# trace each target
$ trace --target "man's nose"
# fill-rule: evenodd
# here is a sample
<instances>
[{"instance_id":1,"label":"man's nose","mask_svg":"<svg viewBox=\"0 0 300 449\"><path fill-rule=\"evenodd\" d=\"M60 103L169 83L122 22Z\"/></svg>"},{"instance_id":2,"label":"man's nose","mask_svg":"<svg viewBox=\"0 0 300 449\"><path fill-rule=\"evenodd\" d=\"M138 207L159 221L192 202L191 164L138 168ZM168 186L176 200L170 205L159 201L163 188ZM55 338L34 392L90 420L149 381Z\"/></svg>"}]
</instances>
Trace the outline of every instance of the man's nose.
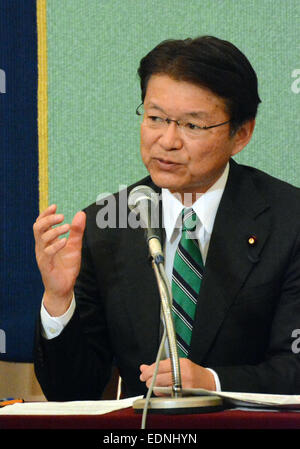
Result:
<instances>
[{"instance_id":1,"label":"man's nose","mask_svg":"<svg viewBox=\"0 0 300 449\"><path fill-rule=\"evenodd\" d=\"M163 147L165 150L180 149L181 148L183 144L181 135L181 131L179 127L175 121L174 121L167 124L166 125L162 131L162 134L160 138L160 143Z\"/></svg>"}]
</instances>

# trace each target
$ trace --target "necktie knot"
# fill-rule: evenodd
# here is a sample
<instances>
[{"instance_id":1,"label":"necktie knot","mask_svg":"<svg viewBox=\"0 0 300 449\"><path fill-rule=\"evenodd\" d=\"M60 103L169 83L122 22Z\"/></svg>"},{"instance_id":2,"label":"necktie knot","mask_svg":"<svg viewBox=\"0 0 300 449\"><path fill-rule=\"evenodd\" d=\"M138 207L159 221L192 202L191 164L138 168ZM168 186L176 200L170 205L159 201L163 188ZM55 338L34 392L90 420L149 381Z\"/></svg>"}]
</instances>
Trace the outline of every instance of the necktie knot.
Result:
<instances>
[{"instance_id":1,"label":"necktie knot","mask_svg":"<svg viewBox=\"0 0 300 449\"><path fill-rule=\"evenodd\" d=\"M193 209L191 208L187 209L183 209L182 214L183 223L183 227L182 230L185 231L193 231L196 229L197 221L197 216Z\"/></svg>"}]
</instances>

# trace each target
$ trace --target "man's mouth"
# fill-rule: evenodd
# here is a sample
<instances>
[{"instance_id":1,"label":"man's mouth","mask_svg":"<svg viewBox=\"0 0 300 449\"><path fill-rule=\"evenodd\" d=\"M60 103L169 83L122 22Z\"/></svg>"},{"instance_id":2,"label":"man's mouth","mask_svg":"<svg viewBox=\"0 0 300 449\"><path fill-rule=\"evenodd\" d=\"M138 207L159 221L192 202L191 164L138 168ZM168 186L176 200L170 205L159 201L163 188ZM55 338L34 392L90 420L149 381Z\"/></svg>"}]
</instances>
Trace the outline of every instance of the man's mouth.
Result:
<instances>
[{"instance_id":1,"label":"man's mouth","mask_svg":"<svg viewBox=\"0 0 300 449\"><path fill-rule=\"evenodd\" d=\"M156 167L156 169L161 171L162 172L170 173L177 172L177 171L182 164L175 162L171 160L160 158L153 158L152 160Z\"/></svg>"},{"instance_id":2,"label":"man's mouth","mask_svg":"<svg viewBox=\"0 0 300 449\"><path fill-rule=\"evenodd\" d=\"M154 159L160 163L160 164L168 166L168 165L170 166L175 165L179 165L179 163L174 161L169 160L161 158L156 158Z\"/></svg>"}]
</instances>

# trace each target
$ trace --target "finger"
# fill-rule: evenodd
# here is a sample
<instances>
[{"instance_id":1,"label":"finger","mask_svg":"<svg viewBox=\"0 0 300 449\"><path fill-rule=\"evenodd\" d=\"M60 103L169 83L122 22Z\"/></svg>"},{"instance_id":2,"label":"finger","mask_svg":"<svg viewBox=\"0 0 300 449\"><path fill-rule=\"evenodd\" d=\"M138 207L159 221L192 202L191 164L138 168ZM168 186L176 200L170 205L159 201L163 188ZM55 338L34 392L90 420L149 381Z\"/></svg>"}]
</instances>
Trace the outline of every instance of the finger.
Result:
<instances>
[{"instance_id":1,"label":"finger","mask_svg":"<svg viewBox=\"0 0 300 449\"><path fill-rule=\"evenodd\" d=\"M64 218L63 214L52 214L42 218L34 224L33 229L35 238L38 239L42 233L46 232L51 227L60 223L64 220Z\"/></svg>"},{"instance_id":2,"label":"finger","mask_svg":"<svg viewBox=\"0 0 300 449\"><path fill-rule=\"evenodd\" d=\"M172 373L170 372L167 373L159 374L158 373L155 382L155 386L158 387L164 387L171 386L172 384ZM147 380L146 385L149 388L151 386L152 380L152 376Z\"/></svg>"},{"instance_id":3,"label":"finger","mask_svg":"<svg viewBox=\"0 0 300 449\"><path fill-rule=\"evenodd\" d=\"M148 365L144 364L140 366L141 373L140 378L141 381L146 381L151 377L153 376L155 369L156 363L152 363L154 364ZM171 367L170 358L159 362L158 373L159 374L171 372Z\"/></svg>"},{"instance_id":4,"label":"finger","mask_svg":"<svg viewBox=\"0 0 300 449\"><path fill-rule=\"evenodd\" d=\"M59 239L52 244L45 248L45 250L44 250L46 255L52 258L52 257L66 245L67 241L66 237L61 239Z\"/></svg>"},{"instance_id":5,"label":"finger","mask_svg":"<svg viewBox=\"0 0 300 449\"><path fill-rule=\"evenodd\" d=\"M69 242L70 246L72 244L76 244L80 243L81 244L83 233L85 228L86 220L86 214L81 211L76 213L72 221L70 229Z\"/></svg>"},{"instance_id":6,"label":"finger","mask_svg":"<svg viewBox=\"0 0 300 449\"><path fill-rule=\"evenodd\" d=\"M140 367L141 374L140 375L140 380L144 382L148 380L148 378L152 377L153 374L153 370L151 369L152 365L148 365L142 364Z\"/></svg>"},{"instance_id":7,"label":"finger","mask_svg":"<svg viewBox=\"0 0 300 449\"><path fill-rule=\"evenodd\" d=\"M160 361L159 365L159 369L158 372L160 373L164 373L171 372L171 362L169 357L168 359L167 359ZM153 364L154 369L155 368L155 364Z\"/></svg>"},{"instance_id":8,"label":"finger","mask_svg":"<svg viewBox=\"0 0 300 449\"><path fill-rule=\"evenodd\" d=\"M41 239L44 245L45 246L46 246L52 243L60 236L66 233L70 230L70 226L69 224L65 224L52 229L51 229L41 235Z\"/></svg>"},{"instance_id":9,"label":"finger","mask_svg":"<svg viewBox=\"0 0 300 449\"><path fill-rule=\"evenodd\" d=\"M151 365L141 364L139 368L141 372L143 372L148 369Z\"/></svg>"},{"instance_id":10,"label":"finger","mask_svg":"<svg viewBox=\"0 0 300 449\"><path fill-rule=\"evenodd\" d=\"M57 206L54 204L51 205L46 209L37 217L36 221L38 221L43 218L47 216L56 212Z\"/></svg>"},{"instance_id":11,"label":"finger","mask_svg":"<svg viewBox=\"0 0 300 449\"><path fill-rule=\"evenodd\" d=\"M171 371L171 364L170 359L166 359L159 362L158 373L166 373ZM156 363L154 363L148 366L146 365L141 365L146 367L143 369L143 373L148 376L150 375L152 376L154 372L156 365Z\"/></svg>"}]
</instances>

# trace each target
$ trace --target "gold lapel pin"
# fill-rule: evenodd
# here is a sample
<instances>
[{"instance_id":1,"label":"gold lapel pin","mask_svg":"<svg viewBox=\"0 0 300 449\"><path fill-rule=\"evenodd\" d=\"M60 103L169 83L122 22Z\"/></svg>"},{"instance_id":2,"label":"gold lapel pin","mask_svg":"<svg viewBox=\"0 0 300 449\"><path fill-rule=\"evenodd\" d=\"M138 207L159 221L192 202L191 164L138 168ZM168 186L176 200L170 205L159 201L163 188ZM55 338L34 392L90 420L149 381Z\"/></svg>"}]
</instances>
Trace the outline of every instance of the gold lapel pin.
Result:
<instances>
[{"instance_id":1,"label":"gold lapel pin","mask_svg":"<svg viewBox=\"0 0 300 449\"><path fill-rule=\"evenodd\" d=\"M251 235L248 239L248 243L250 246L254 246L257 242L257 237L255 235Z\"/></svg>"}]
</instances>

